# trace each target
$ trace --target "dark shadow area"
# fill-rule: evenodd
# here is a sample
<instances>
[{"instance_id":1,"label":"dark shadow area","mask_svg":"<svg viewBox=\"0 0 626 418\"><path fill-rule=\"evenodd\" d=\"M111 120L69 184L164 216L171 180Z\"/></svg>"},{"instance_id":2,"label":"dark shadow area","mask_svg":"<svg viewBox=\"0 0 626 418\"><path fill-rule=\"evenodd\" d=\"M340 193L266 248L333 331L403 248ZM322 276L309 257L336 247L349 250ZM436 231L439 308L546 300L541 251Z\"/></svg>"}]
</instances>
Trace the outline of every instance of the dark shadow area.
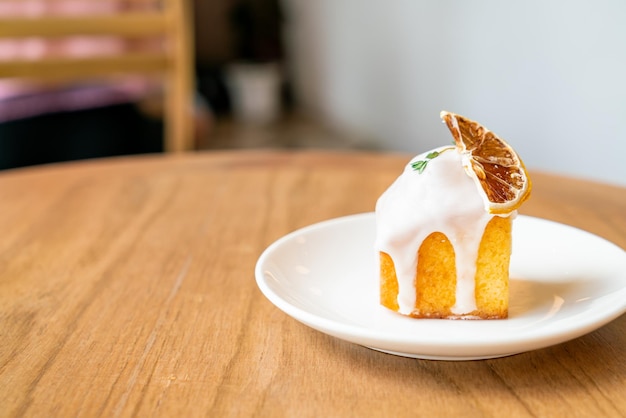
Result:
<instances>
[{"instance_id":1,"label":"dark shadow area","mask_svg":"<svg viewBox=\"0 0 626 418\"><path fill-rule=\"evenodd\" d=\"M6 169L32 165L83 159L131 154L161 152L163 148L163 129L161 121L144 115L133 103L124 104L71 112L51 113L30 118L11 121L0 124L0 169Z\"/></svg>"}]
</instances>

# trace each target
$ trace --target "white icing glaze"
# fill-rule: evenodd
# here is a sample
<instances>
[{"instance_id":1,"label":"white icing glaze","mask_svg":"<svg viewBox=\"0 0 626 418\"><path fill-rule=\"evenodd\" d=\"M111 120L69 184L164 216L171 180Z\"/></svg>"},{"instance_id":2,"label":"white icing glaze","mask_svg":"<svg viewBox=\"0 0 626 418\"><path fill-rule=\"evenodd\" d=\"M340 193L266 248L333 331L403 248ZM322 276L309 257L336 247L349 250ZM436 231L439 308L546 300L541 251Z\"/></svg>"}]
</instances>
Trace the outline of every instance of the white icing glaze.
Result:
<instances>
[{"instance_id":1,"label":"white icing glaze","mask_svg":"<svg viewBox=\"0 0 626 418\"><path fill-rule=\"evenodd\" d=\"M452 310L454 315L467 315L476 309L474 290L474 281L479 244L485 227L494 215L490 214L485 210L482 198L478 191L477 186L465 171L463 157L455 148L447 146L434 149L441 153L429 161L421 174L410 165L415 161L425 160L430 151L414 157L406 166L403 172L389 188L379 198L376 205L376 249L388 254L394 262L399 288L398 300L399 312L407 315L414 312L416 299L415 278L417 264L417 252L422 242L433 232L441 232L449 239L454 249L457 275L456 303Z\"/></svg>"}]
</instances>

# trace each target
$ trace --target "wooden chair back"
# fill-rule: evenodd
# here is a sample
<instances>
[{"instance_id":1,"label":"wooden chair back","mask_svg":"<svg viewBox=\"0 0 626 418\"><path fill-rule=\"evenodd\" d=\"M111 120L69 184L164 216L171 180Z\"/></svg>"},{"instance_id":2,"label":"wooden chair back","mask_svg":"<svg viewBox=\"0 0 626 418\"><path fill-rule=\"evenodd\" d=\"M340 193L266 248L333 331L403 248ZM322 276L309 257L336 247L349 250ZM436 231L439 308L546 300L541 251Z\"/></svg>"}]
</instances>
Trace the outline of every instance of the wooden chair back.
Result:
<instances>
[{"instance_id":1,"label":"wooden chair back","mask_svg":"<svg viewBox=\"0 0 626 418\"><path fill-rule=\"evenodd\" d=\"M54 82L73 82L99 78L126 75L159 75L164 81L163 95L164 99L164 149L168 152L178 152L193 149L193 126L192 122L193 96L193 49L191 5L189 0L134 0L156 2L156 7L105 14L74 16L59 16L13 17L0 19L0 38L38 38L53 39L76 36L110 36L134 40L162 38L163 47L145 52L130 49L114 55L74 56L56 56L34 60L22 60L0 61L0 78L13 78Z\"/></svg>"}]
</instances>

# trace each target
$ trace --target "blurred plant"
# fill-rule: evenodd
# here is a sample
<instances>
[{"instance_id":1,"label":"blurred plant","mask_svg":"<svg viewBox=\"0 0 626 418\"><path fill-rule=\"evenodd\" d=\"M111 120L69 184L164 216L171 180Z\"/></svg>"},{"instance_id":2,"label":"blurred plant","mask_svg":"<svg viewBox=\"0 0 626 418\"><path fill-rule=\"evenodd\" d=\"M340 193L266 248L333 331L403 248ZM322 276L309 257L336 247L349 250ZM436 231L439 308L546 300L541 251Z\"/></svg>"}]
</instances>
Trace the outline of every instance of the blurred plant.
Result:
<instances>
[{"instance_id":1,"label":"blurred plant","mask_svg":"<svg viewBox=\"0 0 626 418\"><path fill-rule=\"evenodd\" d=\"M232 22L235 39L236 56L239 61L248 62L274 62L282 60L283 54L282 31L281 31L283 15L278 0L237 0L234 5L232 15Z\"/></svg>"}]
</instances>

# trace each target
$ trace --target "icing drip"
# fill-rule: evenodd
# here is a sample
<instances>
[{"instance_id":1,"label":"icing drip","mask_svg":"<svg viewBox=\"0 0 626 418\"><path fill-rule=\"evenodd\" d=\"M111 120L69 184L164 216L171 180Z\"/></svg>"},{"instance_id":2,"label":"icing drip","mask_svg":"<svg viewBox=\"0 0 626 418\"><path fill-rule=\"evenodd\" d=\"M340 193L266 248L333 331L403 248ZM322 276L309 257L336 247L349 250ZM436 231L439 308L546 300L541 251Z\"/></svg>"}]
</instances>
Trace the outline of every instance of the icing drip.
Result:
<instances>
[{"instance_id":1,"label":"icing drip","mask_svg":"<svg viewBox=\"0 0 626 418\"><path fill-rule=\"evenodd\" d=\"M376 206L376 222L377 228L376 249L388 254L394 262L399 289L398 296L399 313L408 314L414 313L416 301L415 278L417 266L417 252L422 242L433 232L440 232L446 235L454 248L457 276L456 303L451 310L454 315L468 314L475 310L474 281L478 251L484 229L493 216L485 211L483 201L473 180L466 174L462 154L449 147L441 147L434 150L440 152L438 156L428 161L427 167L420 173L413 168L411 164L425 159L430 152L416 156L408 163L403 172L378 200Z\"/></svg>"}]
</instances>

